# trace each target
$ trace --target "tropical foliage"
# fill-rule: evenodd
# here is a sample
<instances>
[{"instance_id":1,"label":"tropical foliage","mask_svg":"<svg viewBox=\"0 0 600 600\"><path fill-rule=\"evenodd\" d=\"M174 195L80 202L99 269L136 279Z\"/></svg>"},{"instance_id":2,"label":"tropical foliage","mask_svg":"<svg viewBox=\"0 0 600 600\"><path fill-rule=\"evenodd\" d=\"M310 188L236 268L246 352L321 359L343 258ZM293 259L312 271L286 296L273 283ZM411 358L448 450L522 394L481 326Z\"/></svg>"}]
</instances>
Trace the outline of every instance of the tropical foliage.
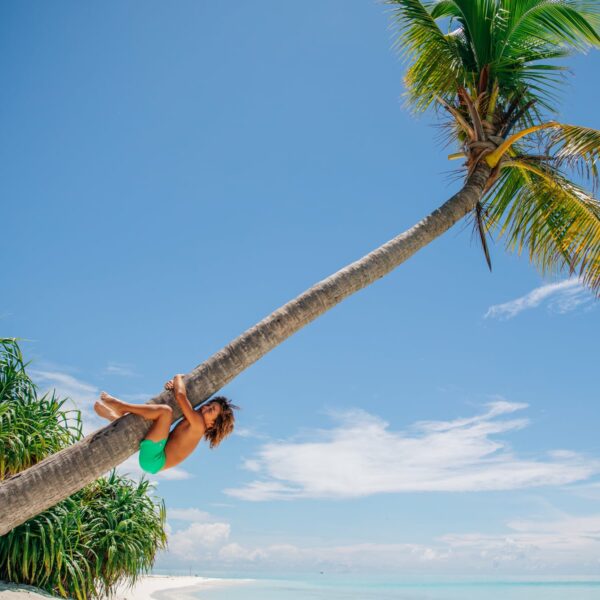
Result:
<instances>
[{"instance_id":1,"label":"tropical foliage","mask_svg":"<svg viewBox=\"0 0 600 600\"><path fill-rule=\"evenodd\" d=\"M69 498L11 531L0 539L0 579L34 585L65 597L81 600L104 596L119 582L134 582L139 574L151 568L157 550L165 546L166 540L164 529L165 515L164 505L151 497L148 481L137 482L113 473L100 479ZM17 341L0 338L0 480L12 475L67 446L81 437L81 419L78 411L65 409L65 400L58 400L54 394L38 397L36 387L29 377Z\"/></svg>"},{"instance_id":2,"label":"tropical foliage","mask_svg":"<svg viewBox=\"0 0 600 600\"><path fill-rule=\"evenodd\" d=\"M58 400L53 392L38 398L35 386L27 374L19 346L13 339L0 339L0 480L29 467L50 455L69 445L81 437L81 421L79 412L66 410L64 406L66 400Z\"/></svg>"},{"instance_id":3,"label":"tropical foliage","mask_svg":"<svg viewBox=\"0 0 600 600\"><path fill-rule=\"evenodd\" d=\"M556 62L574 52L600 46L600 2L593 0L390 0L400 29L397 46L409 63L405 81L408 103L418 112L434 107L446 113L445 127L449 142L458 143L461 149L449 158L466 158L464 168L468 174L483 161L492 169L485 195L474 211L473 219L490 267L491 263L486 239L489 232L496 231L505 238L509 249L528 250L530 259L544 272L562 270L577 271L583 282L600 292L600 204L584 186L587 180L595 190L598 182L597 164L600 154L600 132L594 129L561 123L553 118L566 67Z\"/></svg>"}]
</instances>

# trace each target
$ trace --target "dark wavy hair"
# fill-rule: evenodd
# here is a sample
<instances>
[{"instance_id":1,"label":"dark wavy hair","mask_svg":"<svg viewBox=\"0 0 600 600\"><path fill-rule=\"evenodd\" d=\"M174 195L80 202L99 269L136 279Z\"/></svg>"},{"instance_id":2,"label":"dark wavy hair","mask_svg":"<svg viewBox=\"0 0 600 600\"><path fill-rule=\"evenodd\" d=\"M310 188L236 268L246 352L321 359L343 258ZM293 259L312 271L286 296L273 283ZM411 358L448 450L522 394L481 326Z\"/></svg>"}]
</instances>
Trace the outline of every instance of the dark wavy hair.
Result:
<instances>
[{"instance_id":1,"label":"dark wavy hair","mask_svg":"<svg viewBox=\"0 0 600 600\"><path fill-rule=\"evenodd\" d=\"M222 396L217 396L209 400L206 404L217 403L221 406L221 411L219 415L212 426L205 431L205 436L209 443L210 449L218 446L223 439L233 432L235 420L234 410L238 410L239 407L233 404L231 400Z\"/></svg>"}]
</instances>

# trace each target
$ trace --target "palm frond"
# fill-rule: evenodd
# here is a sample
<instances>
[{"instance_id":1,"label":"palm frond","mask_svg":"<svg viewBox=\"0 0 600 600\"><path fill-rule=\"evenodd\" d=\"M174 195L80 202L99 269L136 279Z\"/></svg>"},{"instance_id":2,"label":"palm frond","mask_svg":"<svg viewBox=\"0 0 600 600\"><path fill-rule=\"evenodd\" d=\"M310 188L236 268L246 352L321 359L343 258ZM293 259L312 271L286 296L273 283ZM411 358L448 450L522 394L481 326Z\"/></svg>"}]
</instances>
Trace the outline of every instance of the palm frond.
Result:
<instances>
[{"instance_id":1,"label":"palm frond","mask_svg":"<svg viewBox=\"0 0 600 600\"><path fill-rule=\"evenodd\" d=\"M473 222L474 224L474 228L473 232L479 241L481 245L487 265L491 273L492 270L491 257L488 244L489 224L485 209L482 204L478 202L475 209Z\"/></svg>"},{"instance_id":2,"label":"palm frond","mask_svg":"<svg viewBox=\"0 0 600 600\"><path fill-rule=\"evenodd\" d=\"M566 269L570 272L578 271L583 282L598 293L600 289L600 203L578 186L568 180L554 168L524 159L516 159L504 163L499 180L487 196L485 204L491 223L507 241L507 247L520 253L527 247L530 260L544 273Z\"/></svg>"},{"instance_id":3,"label":"palm frond","mask_svg":"<svg viewBox=\"0 0 600 600\"><path fill-rule=\"evenodd\" d=\"M599 181L598 164L600 157L600 131L592 128L562 124L558 124L558 128L551 134L549 151L554 153L553 164L559 167L566 166L577 171L583 177L587 178L597 190Z\"/></svg>"},{"instance_id":4,"label":"palm frond","mask_svg":"<svg viewBox=\"0 0 600 600\"><path fill-rule=\"evenodd\" d=\"M436 19L448 17L453 18L458 18L462 16L462 14L459 9L454 0L438 0L430 5L428 9L432 17Z\"/></svg>"},{"instance_id":5,"label":"palm frond","mask_svg":"<svg viewBox=\"0 0 600 600\"><path fill-rule=\"evenodd\" d=\"M494 61L494 41L492 33L494 26L501 22L502 16L498 14L498 5L497 0L453 0L458 10L459 15L458 20L462 25L465 31L478 67L478 72Z\"/></svg>"},{"instance_id":6,"label":"palm frond","mask_svg":"<svg viewBox=\"0 0 600 600\"><path fill-rule=\"evenodd\" d=\"M530 41L527 46L516 49L507 56L498 57L494 66L495 72L505 97L513 96L520 93L524 95L524 102L535 100L538 107L547 111L553 112L560 97L568 70L566 66L547 62L563 59L572 54L572 50L543 43L534 43ZM540 119L541 115L539 109L535 108L524 115L523 126L531 124Z\"/></svg>"},{"instance_id":7,"label":"palm frond","mask_svg":"<svg viewBox=\"0 0 600 600\"><path fill-rule=\"evenodd\" d=\"M441 0L433 3L423 2L434 20L439 21L444 19L450 23L450 27L461 25L452 33L458 42L456 49L463 63L465 87L471 88L475 85L483 69L489 69L490 80L498 80L500 98L507 99L518 90L527 88L530 100L536 100L539 108L554 112L567 67L549 61L561 59L575 51L583 51L592 46L600 47L600 36L597 31L600 26L600 3L593 0ZM524 124L533 122L540 116L536 108L531 115L526 114Z\"/></svg>"},{"instance_id":8,"label":"palm frond","mask_svg":"<svg viewBox=\"0 0 600 600\"><path fill-rule=\"evenodd\" d=\"M600 46L600 37L597 32L597 20L600 13L597 2L576 0L499 0L509 16L509 20L500 49L500 58L515 52L533 40L538 40L544 44L549 44L561 46L566 44L578 51L584 51L591 46Z\"/></svg>"},{"instance_id":9,"label":"palm frond","mask_svg":"<svg viewBox=\"0 0 600 600\"><path fill-rule=\"evenodd\" d=\"M400 34L395 44L400 53L410 64L405 77L405 82L409 101L417 111L426 110L435 100L437 96L445 97L454 95L458 86L464 84L464 70L458 47L460 40L454 36L444 34L423 3L418 0L389 0L394 7L394 15Z\"/></svg>"},{"instance_id":10,"label":"palm frond","mask_svg":"<svg viewBox=\"0 0 600 600\"><path fill-rule=\"evenodd\" d=\"M466 89L462 86L458 88L458 96L468 112L475 135L475 139L480 141L485 139L485 134L481 118L478 110L473 100Z\"/></svg>"},{"instance_id":11,"label":"palm frond","mask_svg":"<svg viewBox=\"0 0 600 600\"><path fill-rule=\"evenodd\" d=\"M451 105L442 98L438 97L437 100L443 108L445 108L452 116L456 125L459 127L470 140L476 140L476 134L472 126L468 122L465 116L461 113L459 109Z\"/></svg>"}]
</instances>

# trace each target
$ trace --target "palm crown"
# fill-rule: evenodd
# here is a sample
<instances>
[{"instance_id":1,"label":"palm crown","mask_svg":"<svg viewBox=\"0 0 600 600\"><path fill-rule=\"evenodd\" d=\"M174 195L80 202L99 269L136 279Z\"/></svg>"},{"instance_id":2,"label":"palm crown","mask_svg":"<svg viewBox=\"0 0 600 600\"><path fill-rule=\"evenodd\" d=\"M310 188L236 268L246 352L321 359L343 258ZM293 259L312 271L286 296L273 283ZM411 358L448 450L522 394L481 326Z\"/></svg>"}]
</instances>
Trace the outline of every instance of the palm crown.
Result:
<instances>
[{"instance_id":1,"label":"palm crown","mask_svg":"<svg viewBox=\"0 0 600 600\"><path fill-rule=\"evenodd\" d=\"M391 0L401 32L397 45L410 63L405 80L408 101L418 112L433 107L442 109L449 118L446 123L450 139L460 144L462 150L448 158L466 158L465 167L468 173L483 161L492 169L484 195L474 212L474 222L483 245L487 261L491 265L486 240L487 232L494 229L506 237L508 247L520 251L526 246L530 258L543 272L561 270L578 271L581 279L598 293L600 289L600 203L576 181L589 182L594 190L598 180L597 161L600 154L600 131L561 123L548 117L555 111L556 92L564 78L565 67L552 62L574 52L600 46L600 2L596 0Z\"/></svg>"}]
</instances>

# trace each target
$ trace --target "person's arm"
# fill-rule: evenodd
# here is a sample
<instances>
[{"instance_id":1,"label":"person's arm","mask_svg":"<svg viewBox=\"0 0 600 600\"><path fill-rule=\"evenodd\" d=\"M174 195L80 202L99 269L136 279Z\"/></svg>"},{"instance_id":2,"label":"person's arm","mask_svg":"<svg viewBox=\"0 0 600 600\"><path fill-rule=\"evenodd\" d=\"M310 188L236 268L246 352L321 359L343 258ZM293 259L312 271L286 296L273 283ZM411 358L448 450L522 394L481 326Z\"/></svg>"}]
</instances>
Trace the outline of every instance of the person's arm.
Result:
<instances>
[{"instance_id":1,"label":"person's arm","mask_svg":"<svg viewBox=\"0 0 600 600\"><path fill-rule=\"evenodd\" d=\"M184 418L191 424L205 428L206 428L202 414L198 411L195 411L188 399L182 374L177 374L170 381L165 384L165 389L172 390L178 404L182 411Z\"/></svg>"}]
</instances>

